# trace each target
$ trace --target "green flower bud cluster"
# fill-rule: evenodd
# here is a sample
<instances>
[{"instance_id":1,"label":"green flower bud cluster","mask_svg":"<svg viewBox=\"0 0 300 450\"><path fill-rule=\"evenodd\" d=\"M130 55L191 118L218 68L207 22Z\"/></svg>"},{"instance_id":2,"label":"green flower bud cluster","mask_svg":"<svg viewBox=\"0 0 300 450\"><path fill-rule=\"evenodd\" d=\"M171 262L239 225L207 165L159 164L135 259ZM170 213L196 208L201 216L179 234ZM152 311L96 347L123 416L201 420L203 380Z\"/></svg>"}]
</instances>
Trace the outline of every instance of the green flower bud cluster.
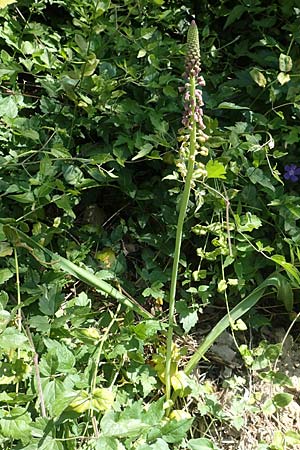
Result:
<instances>
[{"instance_id":1,"label":"green flower bud cluster","mask_svg":"<svg viewBox=\"0 0 300 450\"><path fill-rule=\"evenodd\" d=\"M195 131L193 144L195 148L195 155L199 154L204 157L208 155L208 150L205 144L208 139L208 135L204 133L205 126L203 120L203 111L202 107L204 106L201 87L205 86L205 82L201 74L200 51L198 31L195 21L192 21L187 34L187 52L185 64L185 72L183 76L185 80L185 86L179 88L179 92L183 92L184 104L184 112L182 120L183 127L179 130L179 135L178 140L181 144L179 153L179 157L177 161L177 167L183 178L185 178L187 171L186 163L190 155L191 134L193 130ZM197 178L205 178L206 174L204 163L199 162L195 162L195 173L197 173Z\"/></svg>"}]
</instances>

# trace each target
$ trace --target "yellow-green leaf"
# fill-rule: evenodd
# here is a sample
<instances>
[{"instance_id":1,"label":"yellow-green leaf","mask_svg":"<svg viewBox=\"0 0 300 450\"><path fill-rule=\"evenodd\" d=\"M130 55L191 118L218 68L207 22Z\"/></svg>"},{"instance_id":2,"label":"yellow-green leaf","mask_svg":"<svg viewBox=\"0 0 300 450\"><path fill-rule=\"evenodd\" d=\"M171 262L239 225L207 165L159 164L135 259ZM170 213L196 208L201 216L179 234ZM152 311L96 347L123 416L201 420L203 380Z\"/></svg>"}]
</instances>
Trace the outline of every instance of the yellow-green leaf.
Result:
<instances>
[{"instance_id":1,"label":"yellow-green leaf","mask_svg":"<svg viewBox=\"0 0 300 450\"><path fill-rule=\"evenodd\" d=\"M257 69L255 68L254 68L250 71L250 75L254 81L257 85L264 88L266 86L267 82L267 81L263 73Z\"/></svg>"}]
</instances>

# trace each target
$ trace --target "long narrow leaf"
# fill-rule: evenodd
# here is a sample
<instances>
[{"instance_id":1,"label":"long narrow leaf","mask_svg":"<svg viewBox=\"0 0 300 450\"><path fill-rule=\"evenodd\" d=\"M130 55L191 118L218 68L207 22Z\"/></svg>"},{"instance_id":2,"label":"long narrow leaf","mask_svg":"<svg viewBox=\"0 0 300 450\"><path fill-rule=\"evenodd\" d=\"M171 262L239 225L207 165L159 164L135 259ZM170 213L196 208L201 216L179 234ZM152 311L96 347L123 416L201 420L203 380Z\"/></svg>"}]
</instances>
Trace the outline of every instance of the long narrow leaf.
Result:
<instances>
[{"instance_id":1,"label":"long narrow leaf","mask_svg":"<svg viewBox=\"0 0 300 450\"><path fill-rule=\"evenodd\" d=\"M273 273L250 294L231 310L230 313L225 315L215 326L200 345L187 364L184 370L185 374L190 374L195 368L203 356L225 329L230 326L231 323L236 321L252 308L262 297L267 287L273 286L277 289L280 287L283 276L278 273Z\"/></svg>"},{"instance_id":2,"label":"long narrow leaf","mask_svg":"<svg viewBox=\"0 0 300 450\"><path fill-rule=\"evenodd\" d=\"M137 302L121 293L121 292L86 269L82 268L65 258L57 254L52 252L16 228L8 225L3 227L6 234L10 239L13 234L14 238L17 235L20 243L24 243L28 246L28 250L39 250L50 257L52 266L53 267L71 275L89 285L93 287L99 291L112 297L125 306L133 310L144 318L153 318L152 314L145 309ZM19 245L15 238L13 240L15 245ZM49 262L45 262L45 266L49 267ZM42 264L44 262L39 260Z\"/></svg>"}]
</instances>

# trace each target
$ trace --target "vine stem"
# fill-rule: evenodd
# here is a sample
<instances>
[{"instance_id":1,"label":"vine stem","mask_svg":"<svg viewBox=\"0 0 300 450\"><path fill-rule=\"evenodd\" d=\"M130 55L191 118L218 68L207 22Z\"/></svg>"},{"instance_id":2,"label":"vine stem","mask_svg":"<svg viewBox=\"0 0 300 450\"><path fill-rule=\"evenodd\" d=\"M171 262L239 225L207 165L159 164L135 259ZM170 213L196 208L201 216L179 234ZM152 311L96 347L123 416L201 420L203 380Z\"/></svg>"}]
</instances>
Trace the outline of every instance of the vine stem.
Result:
<instances>
[{"instance_id":1,"label":"vine stem","mask_svg":"<svg viewBox=\"0 0 300 450\"><path fill-rule=\"evenodd\" d=\"M172 270L169 303L169 312L167 336L166 361L165 366L165 378L167 414L168 416L171 400L171 379L172 375L171 370L172 357L173 335L175 321L174 320L175 306L176 288L180 255L183 232L183 227L190 195L195 160L196 146L196 139L197 123L193 118L192 127L190 131L188 165L184 188L180 202L180 206L177 224L176 237ZM195 92L196 88L196 80L194 76L190 76L189 80L190 84L190 95L192 107L192 117L194 117L196 100Z\"/></svg>"}]
</instances>

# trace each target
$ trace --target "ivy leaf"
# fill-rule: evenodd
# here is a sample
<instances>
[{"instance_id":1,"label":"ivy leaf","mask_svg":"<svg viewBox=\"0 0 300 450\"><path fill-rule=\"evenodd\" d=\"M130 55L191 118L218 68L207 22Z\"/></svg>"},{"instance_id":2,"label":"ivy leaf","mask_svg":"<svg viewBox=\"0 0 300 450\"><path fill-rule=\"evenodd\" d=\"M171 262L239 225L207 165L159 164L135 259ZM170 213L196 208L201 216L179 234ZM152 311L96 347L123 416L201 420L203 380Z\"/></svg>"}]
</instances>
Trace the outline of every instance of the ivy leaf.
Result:
<instances>
[{"instance_id":1,"label":"ivy leaf","mask_svg":"<svg viewBox=\"0 0 300 450\"><path fill-rule=\"evenodd\" d=\"M208 179L215 178L222 179L226 179L226 170L223 164L216 160L215 161L211 160L206 164L207 177Z\"/></svg>"}]
</instances>

